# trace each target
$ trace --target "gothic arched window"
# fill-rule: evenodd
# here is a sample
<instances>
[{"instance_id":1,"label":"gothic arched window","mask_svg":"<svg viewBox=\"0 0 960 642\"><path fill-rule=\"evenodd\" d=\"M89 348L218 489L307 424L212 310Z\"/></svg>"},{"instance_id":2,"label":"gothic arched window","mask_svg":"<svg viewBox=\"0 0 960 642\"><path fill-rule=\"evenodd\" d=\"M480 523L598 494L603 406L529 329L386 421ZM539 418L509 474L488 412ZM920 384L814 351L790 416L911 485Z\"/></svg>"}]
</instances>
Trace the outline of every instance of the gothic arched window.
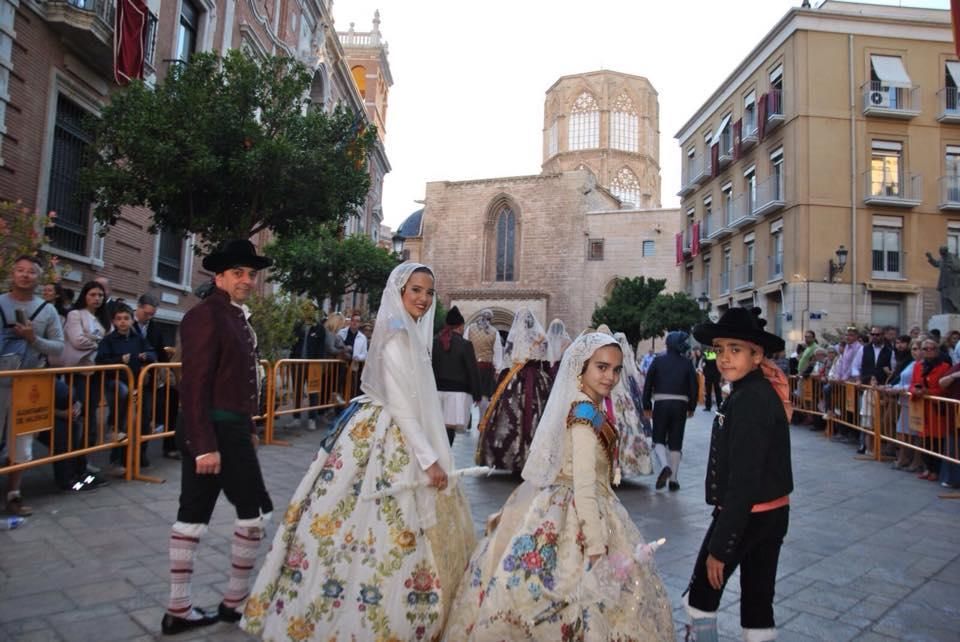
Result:
<instances>
[{"instance_id":1,"label":"gothic arched window","mask_svg":"<svg viewBox=\"0 0 960 642\"><path fill-rule=\"evenodd\" d=\"M622 167L610 183L610 192L617 196L621 201L635 205L640 205L640 187L639 182L635 174L628 167Z\"/></svg>"},{"instance_id":2,"label":"gothic arched window","mask_svg":"<svg viewBox=\"0 0 960 642\"><path fill-rule=\"evenodd\" d=\"M495 227L496 235L496 281L515 281L515 272L516 216L512 209L504 205L497 214Z\"/></svg>"},{"instance_id":3,"label":"gothic arched window","mask_svg":"<svg viewBox=\"0 0 960 642\"><path fill-rule=\"evenodd\" d=\"M639 152L639 118L635 108L629 96L624 92L614 101L610 127L611 148L632 152Z\"/></svg>"},{"instance_id":4,"label":"gothic arched window","mask_svg":"<svg viewBox=\"0 0 960 642\"><path fill-rule=\"evenodd\" d=\"M590 149L599 147L600 114L598 105L594 97L589 92L584 92L576 99L570 114L568 134L568 150Z\"/></svg>"}]
</instances>

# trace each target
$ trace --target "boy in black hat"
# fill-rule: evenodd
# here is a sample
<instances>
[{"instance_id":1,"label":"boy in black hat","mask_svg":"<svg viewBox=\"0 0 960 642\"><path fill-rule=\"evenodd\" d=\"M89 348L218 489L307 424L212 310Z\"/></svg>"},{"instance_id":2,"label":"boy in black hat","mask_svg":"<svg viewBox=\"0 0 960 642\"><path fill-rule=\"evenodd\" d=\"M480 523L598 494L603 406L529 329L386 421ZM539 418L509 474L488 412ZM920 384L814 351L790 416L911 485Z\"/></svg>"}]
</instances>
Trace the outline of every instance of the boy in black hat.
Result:
<instances>
[{"instance_id":1,"label":"boy in black hat","mask_svg":"<svg viewBox=\"0 0 960 642\"><path fill-rule=\"evenodd\" d=\"M214 286L207 296L185 315L180 327L182 358L180 391L182 420L177 427L177 441L182 453L181 489L177 519L172 528L170 540L171 591L166 613L162 620L162 633L173 634L220 621L238 622L242 615L237 609L247 597L248 583L272 504L265 487L255 449L257 439L252 417L258 414L258 377L255 333L247 320L243 303L253 291L259 271L271 265L270 259L258 255L249 240L235 240L203 259L203 267L215 274ZM206 612L192 606L190 583L198 542L207 527L221 490L237 510L231 549L231 563L226 590L217 612Z\"/></svg>"},{"instance_id":2,"label":"boy in black hat","mask_svg":"<svg viewBox=\"0 0 960 642\"><path fill-rule=\"evenodd\" d=\"M782 350L784 346L782 339L763 330L761 321L747 308L732 308L718 322L698 325L692 333L699 342L714 349L721 374L733 388L714 420L705 486L707 503L714 506L713 519L702 544L684 601L691 618L687 638L703 642L715 642L718 636L716 616L724 586L737 567L741 567L741 623L744 639L750 642L776 639L776 631L773 613L774 590L779 553L788 528L789 496L793 489L788 421L784 403L761 369L765 355Z\"/></svg>"}]
</instances>

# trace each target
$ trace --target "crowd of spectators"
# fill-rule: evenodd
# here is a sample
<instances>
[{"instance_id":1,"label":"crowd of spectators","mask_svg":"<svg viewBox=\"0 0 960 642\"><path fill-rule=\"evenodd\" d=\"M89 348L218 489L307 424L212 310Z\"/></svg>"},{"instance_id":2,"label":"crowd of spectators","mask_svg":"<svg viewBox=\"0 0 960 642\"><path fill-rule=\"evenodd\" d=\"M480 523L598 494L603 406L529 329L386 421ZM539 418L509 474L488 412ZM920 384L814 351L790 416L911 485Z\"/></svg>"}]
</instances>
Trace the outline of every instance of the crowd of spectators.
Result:
<instances>
[{"instance_id":1,"label":"crowd of spectators","mask_svg":"<svg viewBox=\"0 0 960 642\"><path fill-rule=\"evenodd\" d=\"M958 457L956 408L934 398L960 399L960 332L953 331L943 338L935 328L926 333L915 325L908 334L900 335L895 327L872 326L866 334L851 325L837 344L820 344L814 331L807 331L803 341L788 358L781 354L777 361L788 374L798 376L798 399L804 395L804 379L817 380L816 412L794 412L794 423L809 425L811 430L823 430L826 424L824 417L831 413L836 419L833 441L855 445L859 455L880 447L884 454L896 458L892 465L894 469L916 474L919 478L939 482L947 488L960 488L960 467L932 454L923 453L917 448ZM875 445L869 432L852 428L849 424L870 430L876 421L885 421L896 441ZM840 387L845 383L859 384L856 394ZM909 420L913 411L916 420Z\"/></svg>"},{"instance_id":2,"label":"crowd of spectators","mask_svg":"<svg viewBox=\"0 0 960 642\"><path fill-rule=\"evenodd\" d=\"M72 290L57 283L39 284L42 270L38 257L24 254L13 261L9 291L0 296L0 370L33 370L51 367L90 366L101 364L126 364L136 377L142 367L152 362L170 360L161 329L152 321L160 302L148 293L140 297L134 310L121 299L111 298L109 282L104 276L84 284L75 299ZM132 393L123 376L112 373L90 372L57 377L54 383L54 430L15 436L12 427L13 377L0 377L0 466L33 461L36 442L57 454L99 443L124 439L127 422L127 399ZM87 492L109 483L106 476L82 455L52 463L54 482L63 492ZM22 471L8 472L4 508L7 513L20 517L32 514L32 509L24 503L21 492ZM166 416L166 409L155 418L148 402L140 431L164 431L164 421L171 425L176 418ZM124 474L122 448L111 450L113 474ZM162 444L165 457L179 458L172 438ZM150 466L144 447L141 467ZM111 416L113 408L118 410L116 418Z\"/></svg>"}]
</instances>

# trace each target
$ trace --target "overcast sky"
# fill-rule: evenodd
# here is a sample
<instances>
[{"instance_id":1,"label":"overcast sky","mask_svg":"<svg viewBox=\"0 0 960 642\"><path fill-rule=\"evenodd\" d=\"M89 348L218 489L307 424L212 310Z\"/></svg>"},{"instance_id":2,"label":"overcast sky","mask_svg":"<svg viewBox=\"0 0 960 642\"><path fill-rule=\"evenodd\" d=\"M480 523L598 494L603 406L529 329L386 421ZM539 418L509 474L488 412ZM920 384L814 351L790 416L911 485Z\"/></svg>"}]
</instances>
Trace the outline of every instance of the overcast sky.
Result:
<instances>
[{"instance_id":1,"label":"overcast sky","mask_svg":"<svg viewBox=\"0 0 960 642\"><path fill-rule=\"evenodd\" d=\"M663 207L677 206L680 175L679 152L674 134L787 11L801 0L488 0L481 2L458 0L335 0L333 9L337 31L345 31L353 21L357 31L370 31L375 8L381 12L381 33L389 45L389 61L394 81L388 100L386 151L393 170L385 178L383 201L384 222L394 228L420 205L427 181L478 179L539 173L542 159L543 102L546 91L560 76L606 69L647 77L660 95L660 155ZM904 0L902 5L948 8L948 0ZM902 4L896 0L872 0L878 4Z\"/></svg>"}]
</instances>

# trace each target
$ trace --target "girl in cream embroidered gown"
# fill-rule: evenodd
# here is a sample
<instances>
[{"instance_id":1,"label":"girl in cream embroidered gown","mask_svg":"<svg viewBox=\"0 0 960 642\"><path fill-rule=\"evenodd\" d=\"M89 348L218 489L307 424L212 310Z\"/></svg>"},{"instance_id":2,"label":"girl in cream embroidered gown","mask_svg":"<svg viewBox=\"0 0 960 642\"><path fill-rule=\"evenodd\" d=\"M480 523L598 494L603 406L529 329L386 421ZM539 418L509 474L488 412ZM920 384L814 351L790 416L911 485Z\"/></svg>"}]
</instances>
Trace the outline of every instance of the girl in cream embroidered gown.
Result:
<instances>
[{"instance_id":1,"label":"girl in cream embroidered gown","mask_svg":"<svg viewBox=\"0 0 960 642\"><path fill-rule=\"evenodd\" d=\"M247 603L240 627L267 640L393 640L402 641L439 640L455 590L475 540L469 508L458 484L426 486L433 464L450 473L452 461L428 352L433 326L433 305L417 320L404 310L404 292L422 266L406 262L395 269L387 283L362 381L365 395L353 401L338 420L327 450L321 450L294 494ZM378 498L368 496L391 487L397 492Z\"/></svg>"},{"instance_id":2,"label":"girl in cream embroidered gown","mask_svg":"<svg viewBox=\"0 0 960 642\"><path fill-rule=\"evenodd\" d=\"M553 392L538 429L524 473L525 482L511 495L500 513L492 517L487 535L474 551L460 585L444 638L451 642L469 641L532 640L555 641L578 640L658 641L675 639L670 601L651 563L636 561L634 553L644 540L611 488L618 436L598 404L577 389L577 376L596 349L617 344L610 336L594 333L580 336L564 356ZM614 588L600 596L587 594L580 588L591 584L589 575L603 568L611 572L603 581ZM588 570L588 561L596 555L601 561Z\"/></svg>"}]
</instances>

